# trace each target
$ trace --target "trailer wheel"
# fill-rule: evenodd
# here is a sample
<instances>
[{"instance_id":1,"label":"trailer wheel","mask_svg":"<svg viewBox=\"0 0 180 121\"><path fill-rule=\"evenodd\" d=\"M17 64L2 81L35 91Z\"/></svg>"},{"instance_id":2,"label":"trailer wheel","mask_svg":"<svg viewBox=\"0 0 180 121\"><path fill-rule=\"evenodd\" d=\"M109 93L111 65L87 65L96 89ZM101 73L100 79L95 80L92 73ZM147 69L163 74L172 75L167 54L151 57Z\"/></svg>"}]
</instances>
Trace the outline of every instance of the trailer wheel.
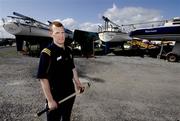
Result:
<instances>
[{"instance_id":1,"label":"trailer wheel","mask_svg":"<svg viewBox=\"0 0 180 121\"><path fill-rule=\"evenodd\" d=\"M171 54L173 53L167 55L167 60L170 62L177 62L178 60L178 56L175 54Z\"/></svg>"}]
</instances>

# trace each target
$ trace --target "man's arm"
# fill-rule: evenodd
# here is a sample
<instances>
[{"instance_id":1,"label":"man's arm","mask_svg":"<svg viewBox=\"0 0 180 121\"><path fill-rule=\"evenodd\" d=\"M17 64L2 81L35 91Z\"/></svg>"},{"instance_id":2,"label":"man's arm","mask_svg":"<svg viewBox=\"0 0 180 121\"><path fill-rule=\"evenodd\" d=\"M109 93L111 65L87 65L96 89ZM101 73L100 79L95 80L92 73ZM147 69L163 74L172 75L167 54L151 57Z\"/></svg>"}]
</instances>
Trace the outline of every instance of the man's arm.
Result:
<instances>
[{"instance_id":1,"label":"man's arm","mask_svg":"<svg viewBox=\"0 0 180 121\"><path fill-rule=\"evenodd\" d=\"M50 110L56 109L58 106L56 101L54 100L50 90L50 87L48 79L40 79L40 82L45 96L48 102L48 106Z\"/></svg>"},{"instance_id":2,"label":"man's arm","mask_svg":"<svg viewBox=\"0 0 180 121\"><path fill-rule=\"evenodd\" d=\"M73 79L75 82L77 89L83 92L84 90L84 88L79 79L78 74L75 67L74 69L73 67Z\"/></svg>"}]
</instances>

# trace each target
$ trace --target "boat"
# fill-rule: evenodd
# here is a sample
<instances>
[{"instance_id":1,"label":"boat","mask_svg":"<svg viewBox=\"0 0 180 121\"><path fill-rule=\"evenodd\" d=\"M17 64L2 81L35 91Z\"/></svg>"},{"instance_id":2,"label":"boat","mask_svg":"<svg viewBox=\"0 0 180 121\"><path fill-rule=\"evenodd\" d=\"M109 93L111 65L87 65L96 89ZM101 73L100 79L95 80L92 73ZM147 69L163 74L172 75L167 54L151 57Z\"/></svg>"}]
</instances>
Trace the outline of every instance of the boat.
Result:
<instances>
[{"instance_id":1,"label":"boat","mask_svg":"<svg viewBox=\"0 0 180 121\"><path fill-rule=\"evenodd\" d=\"M124 31L122 31L122 26L120 26L116 24L106 17L104 16L102 17L105 22L105 25L103 26L99 26L98 30L98 34L101 41L102 40L104 42L121 42L131 40L131 38L130 38L128 33ZM112 24L109 24L110 23Z\"/></svg>"},{"instance_id":2,"label":"boat","mask_svg":"<svg viewBox=\"0 0 180 121\"><path fill-rule=\"evenodd\" d=\"M173 49L172 52L167 53L167 60L170 61L175 62L173 61L178 61L180 56L180 17L175 17L175 18L168 20L164 20L164 24L160 26L153 27L143 28L136 29L130 32L129 36L133 38L137 38L151 40L169 41L175 41L175 44Z\"/></svg>"},{"instance_id":3,"label":"boat","mask_svg":"<svg viewBox=\"0 0 180 121\"><path fill-rule=\"evenodd\" d=\"M52 39L49 34L49 25L36 20L32 18L21 14L16 12L12 12L14 13L12 14L16 16L8 16L7 15L8 19L3 19L3 26L5 30L11 34L15 35L16 39L17 51L22 51L23 49L23 43L24 41L28 43L29 44L38 44L40 47L40 51L50 43L52 42ZM66 28L65 29L65 34L66 40L71 41L72 43L73 36L73 32L70 30ZM51 23L50 21L47 22Z\"/></svg>"},{"instance_id":4,"label":"boat","mask_svg":"<svg viewBox=\"0 0 180 121\"><path fill-rule=\"evenodd\" d=\"M30 21L33 19L26 19L26 20L21 18L11 17L11 19L7 20L6 24L5 22L3 26L5 30L11 34L15 35L16 36L37 36L46 37L50 37L48 33L49 28L47 27L49 26L43 23L33 21L35 22Z\"/></svg>"},{"instance_id":5,"label":"boat","mask_svg":"<svg viewBox=\"0 0 180 121\"><path fill-rule=\"evenodd\" d=\"M146 39L151 40L162 40L167 41L165 40L170 41L168 40L180 41L180 17L176 17L170 20L165 20L163 25L161 26L156 27L152 27L136 29L130 32L130 36L133 37Z\"/></svg>"}]
</instances>

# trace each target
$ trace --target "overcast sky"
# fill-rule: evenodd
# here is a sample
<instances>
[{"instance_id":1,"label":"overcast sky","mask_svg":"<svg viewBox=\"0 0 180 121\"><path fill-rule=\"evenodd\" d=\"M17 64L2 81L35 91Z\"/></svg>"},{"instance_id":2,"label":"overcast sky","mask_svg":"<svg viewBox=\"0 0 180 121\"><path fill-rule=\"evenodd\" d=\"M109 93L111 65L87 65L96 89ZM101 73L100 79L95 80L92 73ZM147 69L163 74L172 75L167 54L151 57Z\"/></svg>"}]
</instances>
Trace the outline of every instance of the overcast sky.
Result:
<instances>
[{"instance_id":1,"label":"overcast sky","mask_svg":"<svg viewBox=\"0 0 180 121\"><path fill-rule=\"evenodd\" d=\"M70 30L78 29L97 32L98 26L104 24L102 17L103 15L107 17L115 23L119 25L126 24L143 22L170 19L177 16L180 16L178 13L180 10L180 0L0 0L0 18L5 18L13 13L14 11L28 16L42 22L46 22L49 20L51 21L55 19L59 19L65 26L67 28L72 29ZM0 31L0 37L2 34L2 26ZM0 24L2 24L1 20Z\"/></svg>"}]
</instances>

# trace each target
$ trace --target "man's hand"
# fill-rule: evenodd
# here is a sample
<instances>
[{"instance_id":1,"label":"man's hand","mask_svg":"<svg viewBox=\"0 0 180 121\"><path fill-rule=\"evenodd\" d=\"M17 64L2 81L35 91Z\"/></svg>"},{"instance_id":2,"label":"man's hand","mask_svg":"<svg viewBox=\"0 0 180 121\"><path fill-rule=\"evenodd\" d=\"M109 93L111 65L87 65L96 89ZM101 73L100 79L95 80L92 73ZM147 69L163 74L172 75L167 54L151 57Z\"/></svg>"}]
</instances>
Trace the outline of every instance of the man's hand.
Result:
<instances>
[{"instance_id":1,"label":"man's hand","mask_svg":"<svg viewBox=\"0 0 180 121\"><path fill-rule=\"evenodd\" d=\"M85 89L84 85L83 87L82 85L80 88L80 93L83 93Z\"/></svg>"},{"instance_id":2,"label":"man's hand","mask_svg":"<svg viewBox=\"0 0 180 121\"><path fill-rule=\"evenodd\" d=\"M77 90L81 92L79 93L83 93L85 89L85 87L80 83L76 83Z\"/></svg>"},{"instance_id":3,"label":"man's hand","mask_svg":"<svg viewBox=\"0 0 180 121\"><path fill-rule=\"evenodd\" d=\"M54 109L58 108L58 105L56 101L52 100L53 101L48 101L48 107L50 111L54 110Z\"/></svg>"}]
</instances>

